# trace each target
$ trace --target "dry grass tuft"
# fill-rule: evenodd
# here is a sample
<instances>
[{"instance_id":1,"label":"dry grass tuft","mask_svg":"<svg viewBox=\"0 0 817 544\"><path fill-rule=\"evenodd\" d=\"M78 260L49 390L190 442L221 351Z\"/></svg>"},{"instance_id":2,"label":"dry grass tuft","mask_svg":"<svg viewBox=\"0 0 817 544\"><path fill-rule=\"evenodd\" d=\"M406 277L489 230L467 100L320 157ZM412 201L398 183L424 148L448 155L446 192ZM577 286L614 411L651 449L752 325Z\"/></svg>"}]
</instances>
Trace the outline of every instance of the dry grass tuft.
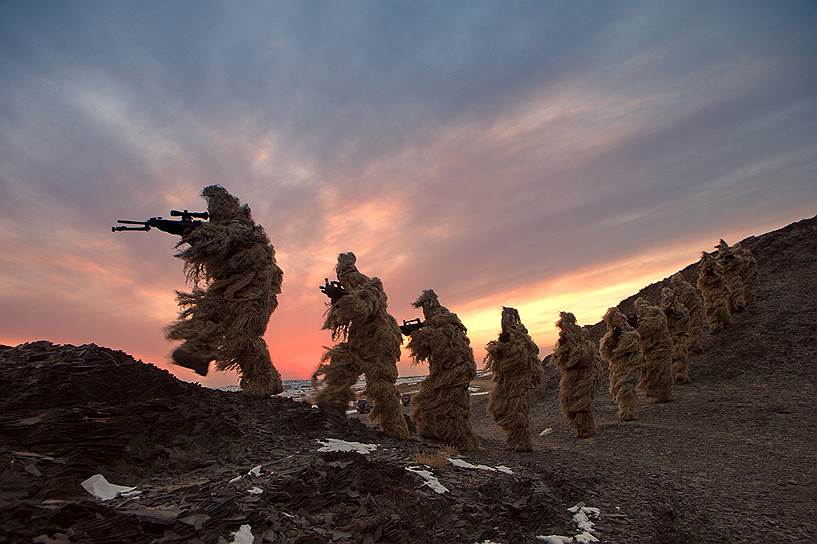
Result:
<instances>
[{"instance_id":1,"label":"dry grass tuft","mask_svg":"<svg viewBox=\"0 0 817 544\"><path fill-rule=\"evenodd\" d=\"M427 454L420 452L416 453L414 459L417 464L425 465L434 468L439 468L448 464L448 459L458 454L457 449L449 446L442 449L433 454Z\"/></svg>"}]
</instances>

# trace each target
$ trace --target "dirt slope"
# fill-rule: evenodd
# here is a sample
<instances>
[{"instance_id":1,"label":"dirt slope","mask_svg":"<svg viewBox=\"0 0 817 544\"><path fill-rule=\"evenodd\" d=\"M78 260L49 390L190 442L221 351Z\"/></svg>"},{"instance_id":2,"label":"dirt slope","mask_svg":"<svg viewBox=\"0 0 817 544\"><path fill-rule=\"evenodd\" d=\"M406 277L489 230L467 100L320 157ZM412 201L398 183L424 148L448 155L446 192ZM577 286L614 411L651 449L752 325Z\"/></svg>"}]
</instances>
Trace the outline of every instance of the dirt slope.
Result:
<instances>
[{"instance_id":1,"label":"dirt slope","mask_svg":"<svg viewBox=\"0 0 817 544\"><path fill-rule=\"evenodd\" d=\"M0 351L0 542L231 542L230 533L249 523L258 542L479 542L488 539L501 544L536 542L535 535L575 534L567 508L580 501L602 510L596 535L602 542L677 543L808 542L817 532L817 480L815 476L817 321L817 218L743 242L754 251L760 264L761 288L757 303L722 334L705 340L705 353L692 361L693 385L676 389L676 402L657 406L644 401L641 421L620 425L606 391L596 401L595 412L600 431L593 439L577 441L559 413L553 389L538 401L533 418L535 430L552 427L555 432L537 440L535 453L505 453L500 432L484 414L485 397L475 397L474 423L485 444L482 453L464 457L472 463L509 466L514 474L442 465L431 469L449 492L437 494L406 468L415 465L417 452L434 453L439 447L416 438L406 442L394 442L354 420L330 417L306 403L276 398L257 401L179 381L166 372L132 359L128 354L94 346L58 346L42 341ZM97 502L78 485L95 472L118 484L137 486L142 497ZM370 454L318 452L318 440L330 437L380 445ZM229 481L261 464L261 475ZM658 283L645 289L648 295L660 291Z\"/></svg>"}]
</instances>

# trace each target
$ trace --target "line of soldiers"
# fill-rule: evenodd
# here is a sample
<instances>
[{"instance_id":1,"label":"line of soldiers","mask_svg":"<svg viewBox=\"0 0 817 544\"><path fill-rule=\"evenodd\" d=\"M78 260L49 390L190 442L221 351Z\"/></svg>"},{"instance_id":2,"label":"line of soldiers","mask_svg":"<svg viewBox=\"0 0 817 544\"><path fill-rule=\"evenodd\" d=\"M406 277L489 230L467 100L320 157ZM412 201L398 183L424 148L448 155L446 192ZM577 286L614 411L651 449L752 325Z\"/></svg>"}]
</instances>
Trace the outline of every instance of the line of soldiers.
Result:
<instances>
[{"instance_id":1,"label":"line of soldiers","mask_svg":"<svg viewBox=\"0 0 817 544\"><path fill-rule=\"evenodd\" d=\"M673 384L689 384L689 354L701 353L701 340L705 319L710 334L716 334L730 326L733 312L741 312L754 301L758 278L757 263L751 252L737 244L731 247L721 239L714 254L704 252L699 264L698 289L689 284L680 272L671 277L669 286L662 289L658 306L641 297L634 302L635 314L624 315L617 307L610 307L603 318L608 330L601 340L598 352L609 368L609 390L617 406L617 416L623 421L638 419L638 388L643 389L646 396L660 403L672 401ZM586 329L578 326L572 314L562 313L557 325L560 331L553 360L560 370L560 404L567 419L575 428L579 438L591 437L595 432L591 406L602 377L597 364L595 346Z\"/></svg>"},{"instance_id":2,"label":"line of soldiers","mask_svg":"<svg viewBox=\"0 0 817 544\"><path fill-rule=\"evenodd\" d=\"M400 326L388 312L388 301L381 280L359 272L354 253L340 253L336 267L337 279L320 288L331 299L323 326L337 343L328 348L312 378L316 390L315 403L324 410L343 413L355 396L352 388L362 373L366 379L366 397L374 406L369 417L388 435L405 440L410 434L397 388L397 363L404 334L409 337L408 350L416 364L428 362L429 374L412 400L412 419L420 435L468 451L480 447L471 427L469 385L476 376L476 365L465 327L456 315L441 304L434 290L424 290L412 305L422 310L424 320ZM688 353L699 353L704 313L712 335L730 325L732 312L740 312L754 300L758 265L748 250L721 242L716 255L702 254L697 290L678 273L671 278L671 287L663 288L659 307L642 298L635 301L635 314L626 316L613 307L603 316L608 328L599 350L571 313L562 312L556 324L560 334L552 360L561 371L559 404L580 438L595 434L591 403L602 381L604 360L610 369L610 388L622 421L638 418L637 386L658 402L672 401L672 383L689 383ZM262 227L254 223L249 206L215 184L201 191L208 204L209 223L196 221L159 229L181 235L179 258L185 262L185 273L194 286L191 292L178 292L179 318L167 328L167 338L184 342L172 355L175 362L205 376L211 360L219 370L238 369L242 391L251 396L266 397L283 391L280 375L272 363L263 335L282 288L283 273L275 261L275 252ZM538 348L514 308L502 309L500 336L487 344L485 362L495 384L488 401L488 411L507 435L507 446L518 451L532 451L529 415L534 392L541 382L543 370ZM117 227L113 230L145 230L149 228Z\"/></svg>"}]
</instances>

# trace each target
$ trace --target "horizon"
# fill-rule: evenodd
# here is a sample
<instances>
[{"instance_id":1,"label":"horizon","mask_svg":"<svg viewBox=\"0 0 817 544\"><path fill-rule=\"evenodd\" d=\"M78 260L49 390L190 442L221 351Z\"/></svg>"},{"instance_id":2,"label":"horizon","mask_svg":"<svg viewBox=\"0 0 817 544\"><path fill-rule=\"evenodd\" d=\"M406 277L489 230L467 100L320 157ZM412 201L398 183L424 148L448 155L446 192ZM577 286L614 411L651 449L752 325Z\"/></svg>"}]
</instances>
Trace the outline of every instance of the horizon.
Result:
<instances>
[{"instance_id":1,"label":"horizon","mask_svg":"<svg viewBox=\"0 0 817 544\"><path fill-rule=\"evenodd\" d=\"M290 3L231 5L205 2L158 5L93 3L52 5L20 2L0 5L0 65L5 75L0 101L0 344L44 339L59 343L94 343L127 352L185 379L216 387L237 383L234 373L213 372L205 379L169 363L163 328L176 317L174 290L186 289L180 260L173 258L175 237L160 232L112 234L114 220L166 216L171 208L202 210L201 187L218 182L251 206L255 220L265 228L284 274L283 290L265 336L274 362L284 379L308 379L331 339L321 327L326 299L318 290L340 251L355 251L360 271L383 279L391 313L398 321L422 315L410 304L423 289L433 288L466 325L480 368L486 342L496 337L502 305L515 306L544 356L552 351L559 310L574 312L580 324L596 324L607 308L694 262L721 238L733 243L817 214L817 6L805 1L776 6L761 2L569 4L503 3L322 4ZM399 365L401 376L425 374L427 366L412 366L405 351Z\"/></svg>"}]
</instances>

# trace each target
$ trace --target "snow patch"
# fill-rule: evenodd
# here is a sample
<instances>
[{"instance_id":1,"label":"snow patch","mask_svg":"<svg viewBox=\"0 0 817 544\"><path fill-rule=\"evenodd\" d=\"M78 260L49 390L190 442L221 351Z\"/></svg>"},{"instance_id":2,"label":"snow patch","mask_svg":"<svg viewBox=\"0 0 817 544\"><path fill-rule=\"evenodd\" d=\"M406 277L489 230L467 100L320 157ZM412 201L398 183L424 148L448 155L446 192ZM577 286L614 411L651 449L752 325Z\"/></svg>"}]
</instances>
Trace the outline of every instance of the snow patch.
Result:
<instances>
[{"instance_id":1,"label":"snow patch","mask_svg":"<svg viewBox=\"0 0 817 544\"><path fill-rule=\"evenodd\" d=\"M101 500L105 501L120 497L131 497L141 495L142 491L136 491L135 487L122 486L113 484L107 481L102 474L96 474L81 482L81 485L87 492Z\"/></svg>"},{"instance_id":2,"label":"snow patch","mask_svg":"<svg viewBox=\"0 0 817 544\"><path fill-rule=\"evenodd\" d=\"M257 465L250 470L246 474L238 476L229 480L228 484L233 484L238 482L245 478L250 477L257 477L261 475L262 465Z\"/></svg>"},{"instance_id":3,"label":"snow patch","mask_svg":"<svg viewBox=\"0 0 817 544\"><path fill-rule=\"evenodd\" d=\"M417 466L412 467L406 467L405 470L417 474L426 481L422 484L429 487L438 494L443 494L449 491L447 488L443 486L430 470L424 470Z\"/></svg>"},{"instance_id":4,"label":"snow patch","mask_svg":"<svg viewBox=\"0 0 817 544\"><path fill-rule=\"evenodd\" d=\"M355 452L364 455L373 452L378 448L378 444L369 444L340 440L338 439L328 438L323 440L316 440L324 446L318 449L319 452Z\"/></svg>"},{"instance_id":5,"label":"snow patch","mask_svg":"<svg viewBox=\"0 0 817 544\"><path fill-rule=\"evenodd\" d=\"M256 486L254 486L248 490L248 493L253 494L259 494L263 493L263 490L260 488Z\"/></svg>"},{"instance_id":6,"label":"snow patch","mask_svg":"<svg viewBox=\"0 0 817 544\"><path fill-rule=\"evenodd\" d=\"M543 437L548 435L552 433L554 429L550 428L545 428L539 435L539 437Z\"/></svg>"},{"instance_id":7,"label":"snow patch","mask_svg":"<svg viewBox=\"0 0 817 544\"><path fill-rule=\"evenodd\" d=\"M494 472L498 471L507 474L514 474L510 468L504 465L500 465L494 468L483 464L473 464L459 458L448 458L449 463L457 467L462 468L482 470Z\"/></svg>"},{"instance_id":8,"label":"snow patch","mask_svg":"<svg viewBox=\"0 0 817 544\"><path fill-rule=\"evenodd\" d=\"M233 541L229 544L253 544L254 538L250 525L246 524L240 526L239 530L232 533Z\"/></svg>"},{"instance_id":9,"label":"snow patch","mask_svg":"<svg viewBox=\"0 0 817 544\"><path fill-rule=\"evenodd\" d=\"M549 544L588 544L600 541L593 533L595 533L594 524L591 519L597 519L601 514L598 508L584 506L584 503L581 502L566 510L573 514L573 520L576 525L579 532L571 537L558 535L536 536L538 540L543 541Z\"/></svg>"}]
</instances>

